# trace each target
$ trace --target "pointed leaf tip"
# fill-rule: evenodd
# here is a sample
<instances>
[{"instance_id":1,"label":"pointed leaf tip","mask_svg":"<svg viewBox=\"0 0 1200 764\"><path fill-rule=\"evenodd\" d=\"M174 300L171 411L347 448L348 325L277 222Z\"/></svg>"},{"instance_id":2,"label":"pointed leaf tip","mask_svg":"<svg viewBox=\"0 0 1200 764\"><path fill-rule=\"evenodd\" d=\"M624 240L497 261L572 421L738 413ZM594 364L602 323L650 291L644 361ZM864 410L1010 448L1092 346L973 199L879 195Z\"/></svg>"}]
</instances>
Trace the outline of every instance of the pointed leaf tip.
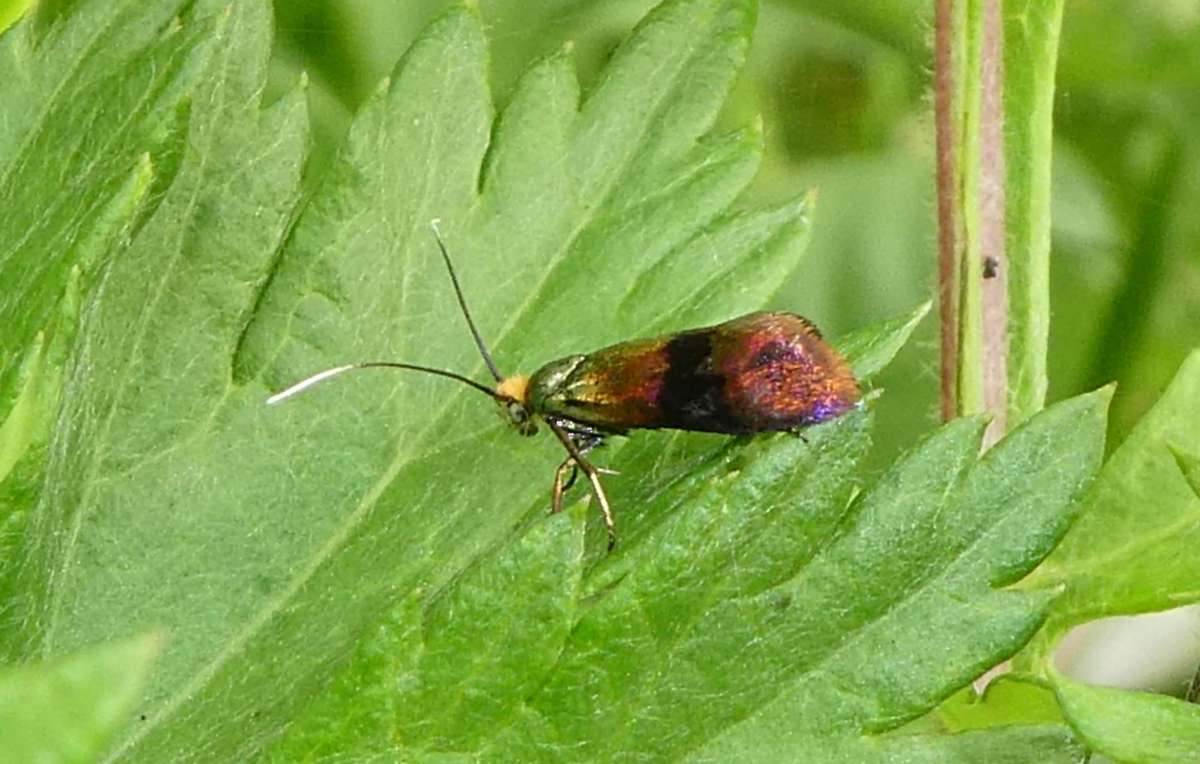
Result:
<instances>
[{"instance_id":1,"label":"pointed leaf tip","mask_svg":"<svg viewBox=\"0 0 1200 764\"><path fill-rule=\"evenodd\" d=\"M908 341L914 331L930 310L931 302L927 301L910 312L852 332L839 338L835 343L849 362L859 380L869 379L890 364L895 357Z\"/></svg>"},{"instance_id":2,"label":"pointed leaf tip","mask_svg":"<svg viewBox=\"0 0 1200 764\"><path fill-rule=\"evenodd\" d=\"M1200 499L1200 454L1196 454L1173 442L1168 442L1167 446L1185 479L1193 491Z\"/></svg>"}]
</instances>

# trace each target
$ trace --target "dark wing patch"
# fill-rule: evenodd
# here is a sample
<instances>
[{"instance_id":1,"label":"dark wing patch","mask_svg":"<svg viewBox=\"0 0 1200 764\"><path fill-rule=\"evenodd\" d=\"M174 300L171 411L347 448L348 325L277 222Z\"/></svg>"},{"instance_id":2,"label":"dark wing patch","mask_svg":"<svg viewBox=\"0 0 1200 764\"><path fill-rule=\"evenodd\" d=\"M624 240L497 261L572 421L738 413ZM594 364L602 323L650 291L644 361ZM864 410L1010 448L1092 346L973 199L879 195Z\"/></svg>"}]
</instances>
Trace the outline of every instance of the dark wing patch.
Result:
<instances>
[{"instance_id":1,"label":"dark wing patch","mask_svg":"<svg viewBox=\"0 0 1200 764\"><path fill-rule=\"evenodd\" d=\"M724 391L726 378L712 368L712 330L701 330L677 334L666 343L668 365L658 400L662 413L662 426L684 429L714 432L733 432L740 429L741 424L729 406Z\"/></svg>"}]
</instances>

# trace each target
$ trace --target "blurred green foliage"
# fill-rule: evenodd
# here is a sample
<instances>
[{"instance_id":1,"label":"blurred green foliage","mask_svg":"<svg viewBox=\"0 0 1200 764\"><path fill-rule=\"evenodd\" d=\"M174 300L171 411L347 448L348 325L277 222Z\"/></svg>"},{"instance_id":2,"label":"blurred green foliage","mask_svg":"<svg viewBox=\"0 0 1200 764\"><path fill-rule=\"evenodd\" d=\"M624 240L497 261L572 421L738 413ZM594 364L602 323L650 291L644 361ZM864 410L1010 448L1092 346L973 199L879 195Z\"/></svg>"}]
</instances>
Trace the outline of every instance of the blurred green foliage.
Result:
<instances>
[{"instance_id":1,"label":"blurred green foliage","mask_svg":"<svg viewBox=\"0 0 1200 764\"><path fill-rule=\"evenodd\" d=\"M1189 350L1200 344L1200 217L1192 213L1200 204L1200 5L1192 0L1168 0L1147 4L1124 0L1066 0L1059 68L1054 179L1050 400L1057 400L1115 379L1119 383L1110 426L1110 448L1117 444L1162 391ZM820 199L810 251L776 302L811 316L834 335L894 315L934 294L934 213L928 40L932 2L909 0L851 4L830 0L776 0L762 5L750 63L725 113L730 127L762 117L768 152L745 204L759 204L789 197L810 186L819 189ZM310 79L316 149L310 177L317 174L360 103L377 85L425 23L449 6L449 0L278 0L274 82L281 91L304 70ZM620 37L654 4L654 0L478 0L492 46L491 75L498 102L503 104L518 74L536 57L573 43L585 88ZM932 425L936 416L936 326L929 320L902 359L879 381L889 391L880 410L878 463Z\"/></svg>"},{"instance_id":2,"label":"blurred green foliage","mask_svg":"<svg viewBox=\"0 0 1200 764\"><path fill-rule=\"evenodd\" d=\"M31 5L31 0L0 0L0 30L5 29L23 14L29 5Z\"/></svg>"}]
</instances>

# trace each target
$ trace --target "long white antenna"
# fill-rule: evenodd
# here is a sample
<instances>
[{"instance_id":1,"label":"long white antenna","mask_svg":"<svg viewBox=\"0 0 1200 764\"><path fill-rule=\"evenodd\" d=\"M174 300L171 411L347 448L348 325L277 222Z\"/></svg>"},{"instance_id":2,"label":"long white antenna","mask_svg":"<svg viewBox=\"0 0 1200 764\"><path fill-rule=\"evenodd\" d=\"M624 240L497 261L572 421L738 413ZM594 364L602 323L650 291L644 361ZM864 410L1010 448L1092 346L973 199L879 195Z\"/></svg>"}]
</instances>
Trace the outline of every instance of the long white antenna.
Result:
<instances>
[{"instance_id":1,"label":"long white antenna","mask_svg":"<svg viewBox=\"0 0 1200 764\"><path fill-rule=\"evenodd\" d=\"M355 368L355 365L351 364L328 369L312 375L269 397L266 402L269 405L273 405L302 391L326 379Z\"/></svg>"},{"instance_id":2,"label":"long white antenna","mask_svg":"<svg viewBox=\"0 0 1200 764\"><path fill-rule=\"evenodd\" d=\"M412 370L453 379L469 386L497 400L507 400L506 396L499 395L496 391L455 372L420 365L394 362L370 362L344 365L327 369L312 375L269 397L265 403L272 405L292 396L324 380L348 371L371 368L387 368Z\"/></svg>"}]
</instances>

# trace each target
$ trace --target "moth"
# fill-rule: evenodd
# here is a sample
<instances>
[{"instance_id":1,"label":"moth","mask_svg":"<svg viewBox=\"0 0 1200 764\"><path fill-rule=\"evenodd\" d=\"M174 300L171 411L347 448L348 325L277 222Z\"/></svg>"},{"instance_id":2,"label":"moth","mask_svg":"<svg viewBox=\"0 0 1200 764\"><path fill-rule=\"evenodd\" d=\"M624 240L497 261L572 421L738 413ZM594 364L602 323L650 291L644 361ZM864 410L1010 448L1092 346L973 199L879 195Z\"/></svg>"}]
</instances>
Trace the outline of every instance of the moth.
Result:
<instances>
[{"instance_id":1,"label":"moth","mask_svg":"<svg viewBox=\"0 0 1200 764\"><path fill-rule=\"evenodd\" d=\"M551 495L551 512L561 512L564 494L582 471L605 521L610 551L617 540L614 514L600 478L609 471L594 465L587 457L609 437L640 429L670 429L740 435L799 430L835 418L858 405L861 390L848 364L807 318L788 312L754 312L708 327L618 343L589 353L570 355L547 363L529 375L502 375L471 315L459 280L435 219L431 225L463 317L495 385L490 386L448 370L408 362L384 361L351 363L320 371L271 396L266 402L273 405L323 380L355 369L388 368L414 371L453 379L494 399L507 421L520 435L533 436L544 423L567 453L555 472Z\"/></svg>"}]
</instances>

